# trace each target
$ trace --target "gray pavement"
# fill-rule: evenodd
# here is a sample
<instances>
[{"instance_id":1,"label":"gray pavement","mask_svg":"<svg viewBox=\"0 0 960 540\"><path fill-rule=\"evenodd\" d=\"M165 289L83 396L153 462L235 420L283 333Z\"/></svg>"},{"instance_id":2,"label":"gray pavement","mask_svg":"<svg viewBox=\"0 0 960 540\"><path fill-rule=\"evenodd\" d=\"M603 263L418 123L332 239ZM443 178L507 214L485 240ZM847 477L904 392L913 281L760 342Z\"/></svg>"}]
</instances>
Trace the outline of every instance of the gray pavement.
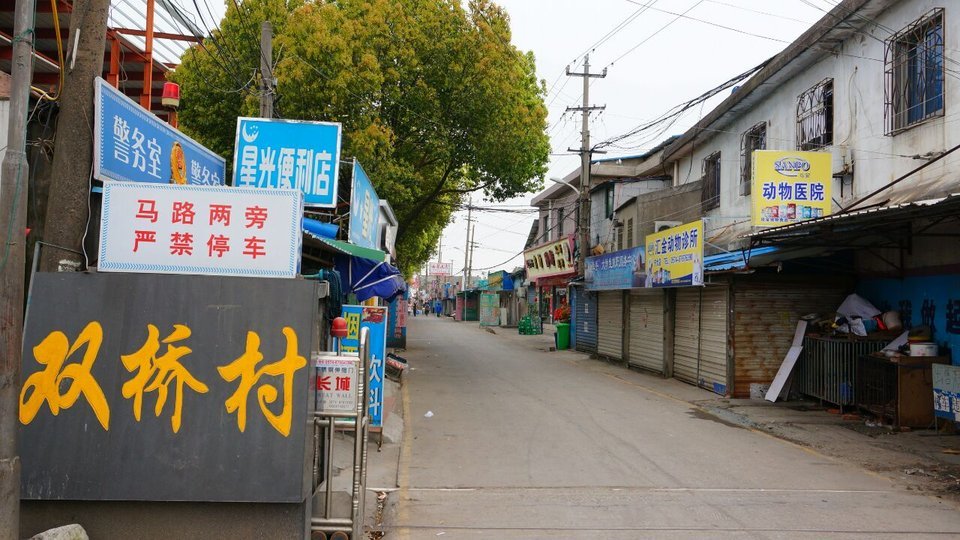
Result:
<instances>
[{"instance_id":1,"label":"gray pavement","mask_svg":"<svg viewBox=\"0 0 960 540\"><path fill-rule=\"evenodd\" d=\"M447 318L409 317L407 358L413 369L404 376L405 432L399 450L398 490L390 494L382 525L389 538L924 538L960 537L960 513L953 502L908 491L883 476L752 429L707 415L699 404L718 397L675 381L630 371L571 352L549 352L550 336L518 336L515 329L495 329L494 335L470 323L457 323Z\"/></svg>"}]
</instances>

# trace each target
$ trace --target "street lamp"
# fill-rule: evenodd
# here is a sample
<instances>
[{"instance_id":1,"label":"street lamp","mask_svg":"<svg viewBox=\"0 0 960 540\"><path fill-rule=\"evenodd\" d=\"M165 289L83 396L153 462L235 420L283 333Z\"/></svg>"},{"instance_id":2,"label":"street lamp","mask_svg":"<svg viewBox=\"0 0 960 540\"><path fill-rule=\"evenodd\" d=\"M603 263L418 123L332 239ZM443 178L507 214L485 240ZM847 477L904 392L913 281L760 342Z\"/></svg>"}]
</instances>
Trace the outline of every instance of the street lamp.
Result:
<instances>
[{"instance_id":1,"label":"street lamp","mask_svg":"<svg viewBox=\"0 0 960 540\"><path fill-rule=\"evenodd\" d=\"M552 177L548 179L552 182L564 185L574 191L574 193L578 196L580 195L580 191L570 183L566 181L556 177Z\"/></svg>"}]
</instances>

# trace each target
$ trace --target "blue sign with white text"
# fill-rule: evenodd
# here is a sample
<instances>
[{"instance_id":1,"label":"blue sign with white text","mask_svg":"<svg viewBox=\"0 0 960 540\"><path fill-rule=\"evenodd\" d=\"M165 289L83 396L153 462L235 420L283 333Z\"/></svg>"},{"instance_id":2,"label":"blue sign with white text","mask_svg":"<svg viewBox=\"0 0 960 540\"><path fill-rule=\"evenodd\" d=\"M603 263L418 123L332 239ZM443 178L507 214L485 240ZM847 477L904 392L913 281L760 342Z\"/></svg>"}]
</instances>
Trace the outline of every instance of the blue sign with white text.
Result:
<instances>
[{"instance_id":1,"label":"blue sign with white text","mask_svg":"<svg viewBox=\"0 0 960 540\"><path fill-rule=\"evenodd\" d=\"M373 249L379 249L379 230L380 200L369 178L358 161L354 158L353 175L353 187L351 199L349 226L349 241L354 244Z\"/></svg>"},{"instance_id":2,"label":"blue sign with white text","mask_svg":"<svg viewBox=\"0 0 960 540\"><path fill-rule=\"evenodd\" d=\"M225 160L161 120L102 79L97 77L95 87L94 144L94 178L103 181L107 180L185 185L203 185L214 186L223 185L225 176Z\"/></svg>"},{"instance_id":3,"label":"blue sign with white text","mask_svg":"<svg viewBox=\"0 0 960 540\"><path fill-rule=\"evenodd\" d=\"M644 247L640 246L605 254L586 258L585 284L586 290L612 290L638 288L644 287L645 281Z\"/></svg>"},{"instance_id":4,"label":"blue sign with white text","mask_svg":"<svg viewBox=\"0 0 960 540\"><path fill-rule=\"evenodd\" d=\"M368 328L370 337L370 362L368 368L369 399L368 404L371 427L382 427L384 398L383 391L383 384L386 353L386 346L388 319L388 309L384 307L377 307L354 305L343 305L342 310L342 315L347 322L347 337L341 340L341 352L357 352L359 348L359 336L361 328Z\"/></svg>"},{"instance_id":5,"label":"blue sign with white text","mask_svg":"<svg viewBox=\"0 0 960 540\"><path fill-rule=\"evenodd\" d=\"M258 118L238 118L233 168L233 185L240 187L254 187L270 189L300 189L304 194L304 205L309 207L336 208L339 166L341 147L341 127L339 123L266 119Z\"/></svg>"}]
</instances>

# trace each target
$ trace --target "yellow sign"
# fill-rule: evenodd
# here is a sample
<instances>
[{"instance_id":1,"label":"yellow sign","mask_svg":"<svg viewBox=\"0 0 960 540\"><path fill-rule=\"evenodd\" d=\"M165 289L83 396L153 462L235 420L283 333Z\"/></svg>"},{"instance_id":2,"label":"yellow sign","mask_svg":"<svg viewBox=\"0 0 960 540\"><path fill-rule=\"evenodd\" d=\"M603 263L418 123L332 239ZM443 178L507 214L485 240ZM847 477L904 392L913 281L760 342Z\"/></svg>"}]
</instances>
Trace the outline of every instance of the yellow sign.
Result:
<instances>
[{"instance_id":1,"label":"yellow sign","mask_svg":"<svg viewBox=\"0 0 960 540\"><path fill-rule=\"evenodd\" d=\"M524 253L525 265L528 279L532 280L569 274L573 274L575 270L573 259L573 244L572 237L566 237L559 240L528 249Z\"/></svg>"},{"instance_id":2,"label":"yellow sign","mask_svg":"<svg viewBox=\"0 0 960 540\"><path fill-rule=\"evenodd\" d=\"M645 237L646 253L646 281L645 286L653 288L703 285L703 221L699 220L662 231Z\"/></svg>"},{"instance_id":3,"label":"yellow sign","mask_svg":"<svg viewBox=\"0 0 960 540\"><path fill-rule=\"evenodd\" d=\"M829 152L812 152L760 150L752 152L752 225L765 227L778 226L825 216L831 214L832 157Z\"/></svg>"}]
</instances>

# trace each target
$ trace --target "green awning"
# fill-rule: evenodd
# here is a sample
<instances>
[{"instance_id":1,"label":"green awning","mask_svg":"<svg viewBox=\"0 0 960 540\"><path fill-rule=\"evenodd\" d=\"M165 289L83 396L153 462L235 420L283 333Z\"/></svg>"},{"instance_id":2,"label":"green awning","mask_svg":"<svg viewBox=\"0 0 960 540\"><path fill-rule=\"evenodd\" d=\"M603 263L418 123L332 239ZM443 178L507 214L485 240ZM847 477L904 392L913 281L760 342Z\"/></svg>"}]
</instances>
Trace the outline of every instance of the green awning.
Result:
<instances>
[{"instance_id":1,"label":"green awning","mask_svg":"<svg viewBox=\"0 0 960 540\"><path fill-rule=\"evenodd\" d=\"M309 237L331 248L336 252L380 262L386 261L386 253L382 251L352 244L348 242L325 238L306 232Z\"/></svg>"}]
</instances>

